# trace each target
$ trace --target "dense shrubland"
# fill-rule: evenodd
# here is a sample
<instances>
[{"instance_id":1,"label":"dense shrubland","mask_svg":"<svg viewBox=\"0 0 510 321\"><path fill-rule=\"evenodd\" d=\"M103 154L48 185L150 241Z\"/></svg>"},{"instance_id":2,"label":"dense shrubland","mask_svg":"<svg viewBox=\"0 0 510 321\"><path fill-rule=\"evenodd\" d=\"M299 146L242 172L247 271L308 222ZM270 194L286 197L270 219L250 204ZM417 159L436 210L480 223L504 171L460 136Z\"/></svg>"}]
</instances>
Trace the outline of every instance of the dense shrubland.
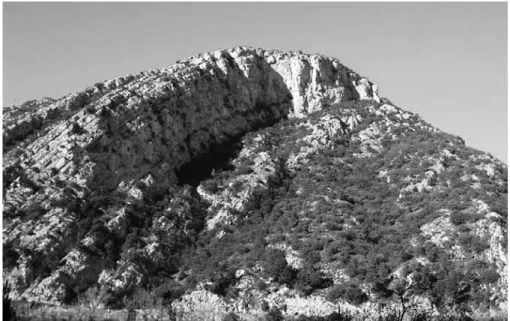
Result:
<instances>
[{"instance_id":1,"label":"dense shrubland","mask_svg":"<svg viewBox=\"0 0 510 321\"><path fill-rule=\"evenodd\" d=\"M191 271L201 279L212 276L227 267L234 270L262 265L267 276L278 283L299 290L304 296L328 287L328 300L342 299L358 305L374 297L403 299L415 295L426 296L438 310L467 312L474 306L488 306L494 304L484 286L492 284L500 278L494 267L475 258L489 247L486 236L477 236L472 225L485 216L473 209L472 201L476 199L491 205L490 210L500 214L495 221L506 230L507 220L506 168L497 165L497 180L474 168L485 161L472 158L483 154L465 146L458 137L411 126L390 131L382 140L385 148L375 157L354 157L361 152L359 142L343 136L333 147L309 159L307 166L293 172L283 170L280 176L236 226L221 226L200 236L195 253L189 256ZM297 138L307 133L300 130L292 131L300 121L293 120L262 131L264 142L257 147L283 160L300 148ZM444 209L450 212L449 219L457 229L446 247L430 242L420 229L425 224L444 215ZM305 266L296 270L288 265L282 252L267 246L273 241L284 242L300 253ZM350 280L345 283L333 285L329 270L322 268L331 262L345 272ZM223 173L207 181L207 188L213 192L231 175L239 174L235 170L227 174ZM467 261L456 261L445 248L458 244L466 254ZM470 181L461 179L462 175L474 172L480 177L481 188L472 188ZM410 182L417 182L427 179L427 188L402 192ZM356 129L359 131L381 117L367 114L360 109L365 121ZM400 269L401 277L412 277L412 284L398 284L398 279L394 272ZM442 171L433 169L435 162L444 167ZM423 265L416 262L424 258L430 263ZM308 118L312 121L321 117L318 113ZM219 239L215 237L220 230L226 233Z\"/></svg>"},{"instance_id":2,"label":"dense shrubland","mask_svg":"<svg viewBox=\"0 0 510 321\"><path fill-rule=\"evenodd\" d=\"M500 275L495 266L483 260L483 253L490 247L487 235L476 234L477 225L489 211L499 214L488 219L507 231L507 168L467 146L458 137L431 130L414 114L407 121L411 126L395 126L403 122L392 115L382 116L369 111L373 102L350 102L339 106L332 106L303 120L292 119L246 135L242 140L244 147L254 153L265 152L277 161L276 174L270 177L266 189L256 191L243 211L234 213L238 220L233 224L219 224L210 230L204 229L206 219L215 213L196 193L195 187L183 184L170 191L149 190L141 184L145 199L126 203L127 195L113 195L97 190L83 200L70 193L58 204L80 215L73 244L99 258L105 258L105 265L114 268L126 262L134 263L150 275L139 289L101 295L104 304L114 307L124 307L129 301L144 307L152 305L156 297L167 305L202 284L211 292L225 298L233 298L238 294L236 270L260 271L258 289L263 292L270 285L286 286L304 296L320 294L332 302L344 301L357 306L367 302L397 302L401 308L394 316L387 316L385 320L401 320L404 314L410 315L410 298L420 296L428 299L443 316L459 317L478 308L494 307L498 299L490 295L490 287L497 283ZM329 147L307 157L307 164L290 169L287 160L310 144L302 139L312 132L304 123L317 124L325 114L341 117L346 110L353 110L362 119L353 131L338 136ZM233 181L232 190L239 193L244 186L236 177L253 173L253 159L239 157L227 165L222 164L202 178L201 187L208 193L217 195ZM108 230L102 218L104 205L123 207L128 218L128 228L123 236ZM380 125L382 151L370 150L372 156L362 156L365 147L357 135L375 123ZM443 218L453 227L447 244L437 244L423 229L426 224ZM66 251L62 250L55 255L41 258L40 275L48 275ZM13 266L19 254L11 243L4 243L4 265ZM69 302L76 302L88 295L86 289L92 284L84 283L76 286L69 295ZM298 253L299 266L290 265L283 250L276 248L274 244L284 244ZM296 320L352 320L352 315L337 313L324 317L300 317ZM283 320L282 312L274 308L267 312L267 320ZM152 257L145 251L151 243L159 244L158 258ZM466 258L458 261L450 250L456 245ZM25 219L36 219L43 214L41 209L33 209ZM483 213L475 207L474 199L491 206ZM77 242L88 235L96 242L84 247ZM496 164L492 177L482 166ZM166 221L170 229L158 229L156 222ZM414 320L427 320L427 316L416 314ZM236 320L235 315L227 315L224 320ZM506 232L501 244L507 249ZM394 123L385 124L385 116Z\"/></svg>"}]
</instances>

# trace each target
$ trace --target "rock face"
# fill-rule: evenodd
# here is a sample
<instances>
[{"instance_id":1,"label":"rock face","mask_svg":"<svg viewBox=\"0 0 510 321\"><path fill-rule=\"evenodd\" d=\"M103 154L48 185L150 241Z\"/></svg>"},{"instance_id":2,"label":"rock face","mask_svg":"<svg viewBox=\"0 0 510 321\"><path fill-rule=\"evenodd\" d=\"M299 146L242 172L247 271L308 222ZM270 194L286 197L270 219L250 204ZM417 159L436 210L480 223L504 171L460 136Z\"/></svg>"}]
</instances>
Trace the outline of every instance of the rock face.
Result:
<instances>
[{"instance_id":1,"label":"rock face","mask_svg":"<svg viewBox=\"0 0 510 321\"><path fill-rule=\"evenodd\" d=\"M123 183L128 185L152 171L165 178L163 185L175 183L172 172L207 150L208 146L226 141L230 137L240 135L261 126L266 126L286 117L302 116L332 104L361 97L379 99L370 83L334 60L318 56L272 52L243 48L200 55L164 69L150 71L97 84L92 88L66 97L15 120L7 119L4 127L4 144L8 145L16 139L16 144L29 143L26 154L18 155L19 149L5 154L5 170L14 170L19 159L24 171L36 182L47 180L49 174L62 175L76 183L91 182L113 190ZM35 196L31 191L25 196L20 189L10 189L11 197L7 197L6 208L19 207L18 201ZM37 137L26 137L37 130ZM38 130L42 126L43 136Z\"/></svg>"},{"instance_id":2,"label":"rock face","mask_svg":"<svg viewBox=\"0 0 510 321\"><path fill-rule=\"evenodd\" d=\"M178 309L197 309L197 303L226 311L234 304L239 312L262 313L262 299L274 306L287 305L288 314L330 314L339 304L351 312L359 308L328 292L355 279L343 252L327 247L338 239L352 240L349 230L361 228L365 222L358 211L374 216L375 210L353 190L368 183L351 179L360 164L370 169L371 180L384 185L387 210L392 213L387 233L400 224L408 224L407 216L425 215L425 219L397 242L409 244L412 257L390 265L384 279L389 292L394 291L394 282L416 278L416 265L427 265L419 244L428 244L452 256L453 265L472 260L483 262L484 282L484 295L491 305L505 301L501 294L506 285L506 258L504 253L506 210L499 205L506 194L506 165L485 154L466 148L460 139L451 137L378 96L377 86L333 59L323 56L240 47L198 55L164 68L97 83L81 92L58 99L35 100L4 112L4 239L4 276L12 284L16 298L57 303L72 302L92 285L108 290L107 304L114 305L140 287L152 288L153 294L176 299L180 290L191 292L172 303ZM253 244L248 239L243 250L248 258L214 252L214 246L232 248L228 240L247 224L261 224L274 220ZM444 202L425 213L423 195L441 195L460 184L471 184L471 198L456 195L457 206ZM266 256L281 253L289 265L287 277L269 276ZM358 278L357 290L372 300L359 311L370 311L378 299L372 288L374 275ZM310 261L310 251L300 246L325 226L329 227L321 236L325 244L314 246L319 256ZM481 244L476 251L461 244L454 239L464 233ZM226 300L224 290L209 284L224 284L245 294ZM425 153L410 148L428 140L442 141ZM304 271L319 271L323 277L312 286ZM312 214L320 210L339 221L316 220ZM197 267L194 262L205 262L218 254L218 262L206 267ZM222 265L225 270L238 270L232 280L220 273ZM322 182L342 177L346 179L323 189ZM271 285L273 280L290 288L260 289ZM317 175L316 187L309 187L310 175ZM469 223L457 218L459 211L470 217ZM340 168L342 173L326 174L330 168ZM289 213L284 208L290 202L295 205ZM352 188L341 184L352 180ZM327 159L327 167L317 160ZM471 169L460 174L459 168Z\"/></svg>"},{"instance_id":3,"label":"rock face","mask_svg":"<svg viewBox=\"0 0 510 321\"><path fill-rule=\"evenodd\" d=\"M136 190L135 183L150 176L157 178L149 184L163 189L178 182L174 172L192 159L208 151L209 146L221 143L259 127L268 126L286 117L302 117L325 106L361 97L379 99L371 83L342 65L336 60L317 55L279 52L239 47L232 49L195 56L164 69L153 70L98 83L82 92L51 102L44 101L37 110L12 118L6 115L4 125L4 144L18 146L4 153L4 174L6 179L4 209L7 214L30 210L36 204L44 214L40 219L23 224L10 224L6 242L11 242L11 235L19 237L23 245L28 236L33 234L25 244L32 250L40 254L61 253L60 245L76 234L72 227L78 219L65 208L67 192L79 198L89 191L102 187L107 193ZM18 287L18 293L33 298L31 294L25 292L26 285Z\"/></svg>"}]
</instances>

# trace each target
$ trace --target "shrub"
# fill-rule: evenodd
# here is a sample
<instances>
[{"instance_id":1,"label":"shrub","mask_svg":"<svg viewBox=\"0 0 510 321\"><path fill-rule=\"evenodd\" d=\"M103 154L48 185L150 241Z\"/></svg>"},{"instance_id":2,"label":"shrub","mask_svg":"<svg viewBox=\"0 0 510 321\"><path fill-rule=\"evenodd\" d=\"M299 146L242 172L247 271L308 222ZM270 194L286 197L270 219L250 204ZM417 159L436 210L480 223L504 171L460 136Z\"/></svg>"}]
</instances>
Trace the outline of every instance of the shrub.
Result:
<instances>
[{"instance_id":1,"label":"shrub","mask_svg":"<svg viewBox=\"0 0 510 321\"><path fill-rule=\"evenodd\" d=\"M239 321L240 319L240 317L236 314L234 312L230 312L222 318L222 321Z\"/></svg>"},{"instance_id":2,"label":"shrub","mask_svg":"<svg viewBox=\"0 0 510 321\"><path fill-rule=\"evenodd\" d=\"M316 269L309 265L304 267L297 273L296 288L301 291L306 295L310 294L317 289L325 288L332 284L332 280L325 278L324 274L320 271Z\"/></svg>"},{"instance_id":3,"label":"shrub","mask_svg":"<svg viewBox=\"0 0 510 321\"><path fill-rule=\"evenodd\" d=\"M350 282L351 283L345 283L340 286L336 289L335 288L334 294L336 297L340 297L350 303L354 305L360 305L368 300L368 296L354 283Z\"/></svg>"},{"instance_id":4,"label":"shrub","mask_svg":"<svg viewBox=\"0 0 510 321\"><path fill-rule=\"evenodd\" d=\"M102 89L100 90L104 89L105 86L103 82L97 82L93 85L99 89Z\"/></svg>"},{"instance_id":5,"label":"shrub","mask_svg":"<svg viewBox=\"0 0 510 321\"><path fill-rule=\"evenodd\" d=\"M341 298L344 292L342 287L338 285L334 285L336 286L331 287L328 292L326 296L326 299L329 301L334 302Z\"/></svg>"},{"instance_id":6,"label":"shrub","mask_svg":"<svg viewBox=\"0 0 510 321\"><path fill-rule=\"evenodd\" d=\"M287 263L284 252L279 250L274 249L270 249L265 253L264 260L264 266L265 270L269 277L273 278L277 283L281 274L287 274Z\"/></svg>"},{"instance_id":7,"label":"shrub","mask_svg":"<svg viewBox=\"0 0 510 321\"><path fill-rule=\"evenodd\" d=\"M35 181L28 177L28 175L24 172L20 174L19 179L21 184L31 189L35 192L37 192L41 188Z\"/></svg>"},{"instance_id":8,"label":"shrub","mask_svg":"<svg viewBox=\"0 0 510 321\"><path fill-rule=\"evenodd\" d=\"M450 215L450 222L454 225L459 225L463 224L467 221L468 217L468 215L458 211L453 211Z\"/></svg>"},{"instance_id":9,"label":"shrub","mask_svg":"<svg viewBox=\"0 0 510 321\"><path fill-rule=\"evenodd\" d=\"M238 174L240 175L249 174L253 172L253 170L250 166L246 165L241 165L238 169Z\"/></svg>"},{"instance_id":10,"label":"shrub","mask_svg":"<svg viewBox=\"0 0 510 321\"><path fill-rule=\"evenodd\" d=\"M243 186L243 182L239 180L236 180L232 185L232 189L235 194L239 193L240 192L241 192Z\"/></svg>"},{"instance_id":11,"label":"shrub","mask_svg":"<svg viewBox=\"0 0 510 321\"><path fill-rule=\"evenodd\" d=\"M158 282L158 285L153 288L153 291L155 296L163 299L164 301L163 303L168 305L176 299L180 297L184 294L185 290L182 285L175 281L170 279L162 282Z\"/></svg>"},{"instance_id":12,"label":"shrub","mask_svg":"<svg viewBox=\"0 0 510 321\"><path fill-rule=\"evenodd\" d=\"M350 321L354 318L350 315L345 313L336 312L334 312L330 314L325 316L310 316L310 317L303 315L299 315L299 317L295 320L298 321Z\"/></svg>"},{"instance_id":13,"label":"shrub","mask_svg":"<svg viewBox=\"0 0 510 321\"><path fill-rule=\"evenodd\" d=\"M283 269L276 277L276 281L281 284L286 284L290 286L291 286L294 281L296 277L296 272L292 267L287 265Z\"/></svg>"},{"instance_id":14,"label":"shrub","mask_svg":"<svg viewBox=\"0 0 510 321\"><path fill-rule=\"evenodd\" d=\"M7 243L3 243L3 267L9 269L15 267L18 259L20 257L17 251L15 250L12 242L5 242Z\"/></svg>"},{"instance_id":15,"label":"shrub","mask_svg":"<svg viewBox=\"0 0 510 321\"><path fill-rule=\"evenodd\" d=\"M89 114L94 114L96 110L94 105L91 104L86 107L86 112Z\"/></svg>"},{"instance_id":16,"label":"shrub","mask_svg":"<svg viewBox=\"0 0 510 321\"><path fill-rule=\"evenodd\" d=\"M500 276L495 270L491 269L486 269L488 270L484 270L481 274L481 278L482 282L487 283L495 283L500 277Z\"/></svg>"},{"instance_id":17,"label":"shrub","mask_svg":"<svg viewBox=\"0 0 510 321\"><path fill-rule=\"evenodd\" d=\"M269 311L265 317L265 321L284 321L284 318L282 312L276 307L272 307Z\"/></svg>"},{"instance_id":18,"label":"shrub","mask_svg":"<svg viewBox=\"0 0 510 321\"><path fill-rule=\"evenodd\" d=\"M235 271L229 271L224 273L223 273L213 281L213 283L210 289L210 291L220 296L224 296L227 295L228 291L229 288L236 283Z\"/></svg>"},{"instance_id":19,"label":"shrub","mask_svg":"<svg viewBox=\"0 0 510 321\"><path fill-rule=\"evenodd\" d=\"M205 191L209 193L216 193L218 190L218 185L216 181L212 179L208 179L210 180L206 180L202 185Z\"/></svg>"},{"instance_id":20,"label":"shrub","mask_svg":"<svg viewBox=\"0 0 510 321\"><path fill-rule=\"evenodd\" d=\"M338 312L334 312L329 315L323 317L323 321L349 321L353 320L353 317L351 315L343 313Z\"/></svg>"},{"instance_id":21,"label":"shrub","mask_svg":"<svg viewBox=\"0 0 510 321\"><path fill-rule=\"evenodd\" d=\"M139 309L147 309L154 308L156 305L155 299L153 295L144 289L136 289L134 293L132 295L130 300L127 300L126 304L128 308Z\"/></svg>"},{"instance_id":22,"label":"shrub","mask_svg":"<svg viewBox=\"0 0 510 321\"><path fill-rule=\"evenodd\" d=\"M87 131L80 126L77 122L73 122L71 130L71 133L79 135L86 133Z\"/></svg>"}]
</instances>

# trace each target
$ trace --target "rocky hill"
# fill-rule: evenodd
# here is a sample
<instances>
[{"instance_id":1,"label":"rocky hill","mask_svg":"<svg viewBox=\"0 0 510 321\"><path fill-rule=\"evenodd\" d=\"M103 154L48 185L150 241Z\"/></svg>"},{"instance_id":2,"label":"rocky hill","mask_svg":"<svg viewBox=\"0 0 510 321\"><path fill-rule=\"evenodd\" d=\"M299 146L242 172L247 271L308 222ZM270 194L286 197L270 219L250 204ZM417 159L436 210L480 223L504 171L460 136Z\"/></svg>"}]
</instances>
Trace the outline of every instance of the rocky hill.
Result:
<instances>
[{"instance_id":1,"label":"rocky hill","mask_svg":"<svg viewBox=\"0 0 510 321\"><path fill-rule=\"evenodd\" d=\"M57 99L35 100L16 108L4 108L3 203L3 274L14 289L13 297L41 302L72 303L92 290L98 292L102 304L120 308L128 299L160 298L180 310L218 310L257 315L276 308L287 316L326 316L340 309L362 318L369 316L399 314L409 318L421 315L481 316L506 307L507 271L507 165L485 153L466 147L462 138L443 133L418 117L379 97L377 86L331 57L240 47L198 55L164 68L97 83L83 91Z\"/></svg>"}]
</instances>

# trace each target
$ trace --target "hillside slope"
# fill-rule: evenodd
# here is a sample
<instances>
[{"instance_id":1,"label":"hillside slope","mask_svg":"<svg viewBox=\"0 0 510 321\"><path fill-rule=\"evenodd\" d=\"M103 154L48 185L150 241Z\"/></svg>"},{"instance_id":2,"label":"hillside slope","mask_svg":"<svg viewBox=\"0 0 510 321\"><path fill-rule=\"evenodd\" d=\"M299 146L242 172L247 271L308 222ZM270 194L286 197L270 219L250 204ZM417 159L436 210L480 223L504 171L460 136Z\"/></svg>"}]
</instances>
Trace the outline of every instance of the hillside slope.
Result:
<instances>
[{"instance_id":1,"label":"hillside slope","mask_svg":"<svg viewBox=\"0 0 510 321\"><path fill-rule=\"evenodd\" d=\"M267 305L285 310L286 315L328 315L340 307L354 312L404 310L445 314L482 314L506 302L507 166L493 157L465 146L461 138L448 135L378 96L376 86L330 57L240 47L198 55L169 67L101 82L81 92L55 100L44 99L4 113L4 232L4 274L15 290L14 297L37 301L71 303L91 289L99 287L103 303L118 307L124 297L139 299L146 291L179 309L232 309L258 315Z\"/></svg>"}]
</instances>

